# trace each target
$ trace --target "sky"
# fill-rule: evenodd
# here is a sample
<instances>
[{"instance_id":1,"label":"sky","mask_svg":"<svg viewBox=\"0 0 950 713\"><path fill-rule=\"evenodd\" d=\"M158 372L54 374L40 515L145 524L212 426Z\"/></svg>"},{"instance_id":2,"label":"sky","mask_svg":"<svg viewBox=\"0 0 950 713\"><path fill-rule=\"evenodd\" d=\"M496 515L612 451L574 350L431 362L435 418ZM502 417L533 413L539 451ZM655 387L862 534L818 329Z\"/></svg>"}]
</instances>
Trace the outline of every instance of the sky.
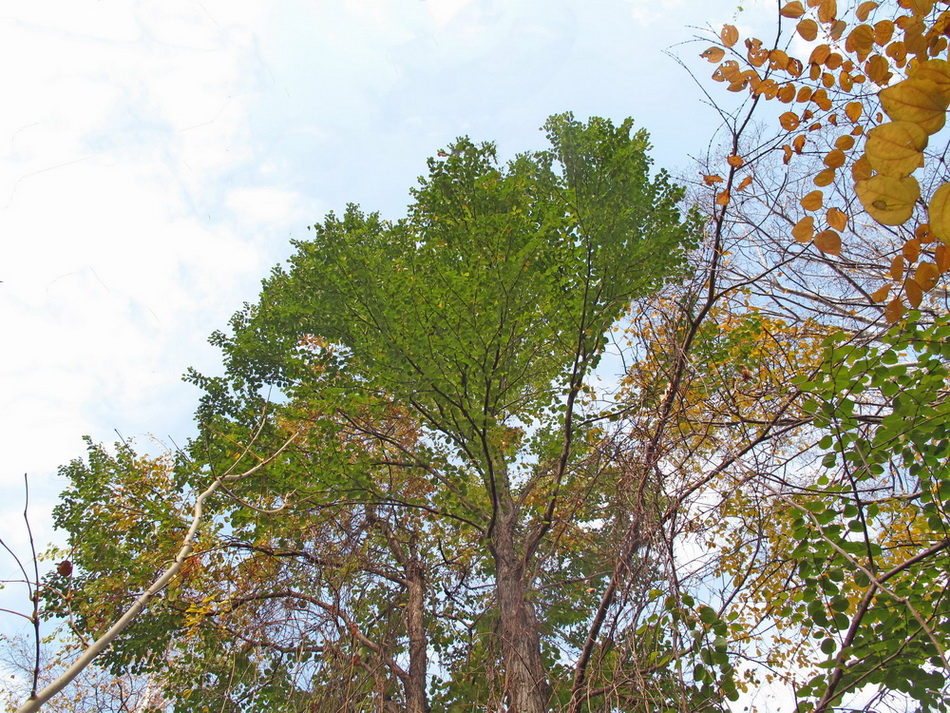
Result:
<instances>
[{"instance_id":1,"label":"sky","mask_svg":"<svg viewBox=\"0 0 950 713\"><path fill-rule=\"evenodd\" d=\"M22 520L24 474L30 475L30 522L39 545L52 539L50 512L64 483L56 468L83 454L83 435L108 444L125 437L149 452L189 439L198 392L180 377L190 365L205 373L218 373L221 358L206 338L247 301L254 301L262 278L291 252L290 239L307 239L306 227L353 202L393 220L401 216L426 159L460 135L497 142L502 157L546 145L539 128L549 115L569 110L582 120L595 114L619 121L628 116L651 133L657 165L696 175L689 158L706 152L718 122L689 73L663 52L678 54L708 90L727 96L708 78L712 67L696 57L709 43L685 44L701 29L730 22L745 30L774 24L775 4L764 0L673 0L38 0L6 3L0 13L0 62L4 102L0 115L0 400L0 537L21 556L29 556ZM0 557L0 574L12 564Z\"/></svg>"}]
</instances>

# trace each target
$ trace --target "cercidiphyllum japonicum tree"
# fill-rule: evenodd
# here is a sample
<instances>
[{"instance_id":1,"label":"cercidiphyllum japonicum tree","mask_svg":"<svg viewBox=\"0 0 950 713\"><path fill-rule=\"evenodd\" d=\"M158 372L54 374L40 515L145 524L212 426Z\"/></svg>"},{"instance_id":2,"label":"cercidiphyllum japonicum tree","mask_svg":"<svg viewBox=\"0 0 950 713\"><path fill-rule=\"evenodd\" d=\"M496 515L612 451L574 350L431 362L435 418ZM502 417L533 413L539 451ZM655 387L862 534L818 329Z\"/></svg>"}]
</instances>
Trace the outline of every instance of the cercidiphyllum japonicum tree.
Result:
<instances>
[{"instance_id":1,"label":"cercidiphyllum japonicum tree","mask_svg":"<svg viewBox=\"0 0 950 713\"><path fill-rule=\"evenodd\" d=\"M242 454L268 453L292 431L302 434L260 477L229 485L179 590L162 605L168 619L143 620L128 639L166 641L172 653L163 679L178 688L182 710L202 698L216 709L247 710L284 701L290 711L349 705L376 710L468 710L474 705L537 713L570 704L573 710L612 709L597 669L614 670L609 650L583 649L632 514L617 499L617 482L632 461L606 441L584 392L606 346L608 331L636 300L684 274L686 253L699 241L700 221L678 212L682 193L662 171L652 175L646 135L599 118L582 124L564 114L545 124L552 149L520 155L502 166L492 145L460 140L431 161L406 218L392 223L351 206L341 218L330 214L265 283L259 302L234 315L230 333L214 336L226 355L224 377L191 376L206 392L198 415L204 431L176 476L184 488L196 473L215 473ZM662 681L670 700L690 700L696 709L715 705L715 694L683 691L679 677L655 665L626 688ZM89 546L77 507L59 517L79 550ZM634 547L623 567L646 588L651 569L633 563ZM89 573L121 570L121 563L89 561ZM114 658L118 665L140 656L131 643ZM657 635L643 650L670 645Z\"/></svg>"}]
</instances>

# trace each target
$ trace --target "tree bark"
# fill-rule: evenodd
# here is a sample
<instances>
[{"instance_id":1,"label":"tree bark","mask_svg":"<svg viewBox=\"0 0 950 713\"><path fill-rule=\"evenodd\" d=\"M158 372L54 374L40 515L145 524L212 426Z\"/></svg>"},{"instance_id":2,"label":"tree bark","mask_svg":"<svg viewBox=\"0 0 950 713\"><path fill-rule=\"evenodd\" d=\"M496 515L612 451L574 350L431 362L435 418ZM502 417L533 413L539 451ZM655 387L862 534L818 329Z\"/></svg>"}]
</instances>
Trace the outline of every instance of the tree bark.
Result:
<instances>
[{"instance_id":1,"label":"tree bark","mask_svg":"<svg viewBox=\"0 0 950 713\"><path fill-rule=\"evenodd\" d=\"M517 514L515 507L508 507L497 519L492 541L495 564L495 586L500 618L499 623L502 657L505 669L505 690L509 713L547 713L550 690L541 654L539 625L533 605L527 595L528 591L523 560L515 545Z\"/></svg>"},{"instance_id":2,"label":"tree bark","mask_svg":"<svg viewBox=\"0 0 950 713\"><path fill-rule=\"evenodd\" d=\"M407 713L428 713L429 709L426 692L427 656L427 641L424 617L425 605L424 570L422 565L414 556L410 561L407 573L408 590L407 619L407 626L409 642L409 666L407 679L405 683Z\"/></svg>"}]
</instances>

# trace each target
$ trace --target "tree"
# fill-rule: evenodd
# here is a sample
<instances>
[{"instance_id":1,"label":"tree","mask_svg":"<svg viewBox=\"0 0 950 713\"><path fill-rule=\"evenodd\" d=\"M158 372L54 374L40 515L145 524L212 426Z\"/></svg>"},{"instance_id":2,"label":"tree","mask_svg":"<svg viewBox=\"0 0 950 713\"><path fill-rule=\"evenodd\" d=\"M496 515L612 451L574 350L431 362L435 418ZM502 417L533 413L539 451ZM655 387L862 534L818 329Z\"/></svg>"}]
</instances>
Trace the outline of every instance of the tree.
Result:
<instances>
[{"instance_id":1,"label":"tree","mask_svg":"<svg viewBox=\"0 0 950 713\"><path fill-rule=\"evenodd\" d=\"M220 472L221 463L272 451L293 432L300 436L260 477L229 484L175 596L130 639L170 640L181 678L205 670L206 698L214 688L227 706L272 707L278 698L301 711L338 680L348 682L339 704L418 710L467 710L473 703L539 713L559 704L591 707L590 682L613 664L592 646L615 597L637 578L645 585L652 575L628 526L635 517L618 497L625 461L607 447L589 391L611 328L634 301L684 274L687 251L698 241L699 220L679 216L681 193L662 171L651 177L645 134L596 118L584 125L563 114L545 125L552 149L521 155L501 167L492 145L461 140L431 161L405 220L389 222L351 206L341 218L330 215L265 284L259 301L233 317L230 334L214 336L225 353L225 377L191 376L206 392L199 414L204 434L190 448L192 463L169 472L179 489ZM92 554L87 521L78 519L84 495L75 489L58 512L75 548ZM120 570L133 552L82 562L93 583ZM112 653L114 662L145 661L131 644ZM621 565L611 544L619 535L629 539ZM114 482L108 462L93 475L97 483ZM231 643L222 662L211 654L223 637ZM327 682L320 691L306 688L308 674Z\"/></svg>"}]
</instances>

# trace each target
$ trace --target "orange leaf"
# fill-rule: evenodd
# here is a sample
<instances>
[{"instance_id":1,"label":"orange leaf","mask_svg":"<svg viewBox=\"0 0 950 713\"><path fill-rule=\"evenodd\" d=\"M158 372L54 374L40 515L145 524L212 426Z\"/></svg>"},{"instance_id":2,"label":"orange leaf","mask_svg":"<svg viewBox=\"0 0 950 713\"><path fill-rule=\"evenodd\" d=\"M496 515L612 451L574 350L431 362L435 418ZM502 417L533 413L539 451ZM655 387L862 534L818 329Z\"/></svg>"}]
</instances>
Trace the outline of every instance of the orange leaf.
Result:
<instances>
[{"instance_id":1,"label":"orange leaf","mask_svg":"<svg viewBox=\"0 0 950 713\"><path fill-rule=\"evenodd\" d=\"M793 154L792 147L787 144L782 146L783 152L783 164L788 165Z\"/></svg>"},{"instance_id":2,"label":"orange leaf","mask_svg":"<svg viewBox=\"0 0 950 713\"><path fill-rule=\"evenodd\" d=\"M885 19L879 22L874 25L874 41L879 46L885 46L892 39L894 28L894 23L890 20Z\"/></svg>"},{"instance_id":3,"label":"orange leaf","mask_svg":"<svg viewBox=\"0 0 950 713\"><path fill-rule=\"evenodd\" d=\"M846 39L845 47L847 51L857 54L859 61L863 61L871 52L873 48L874 38L874 30L870 25L864 24L860 24L853 29Z\"/></svg>"},{"instance_id":4,"label":"orange leaf","mask_svg":"<svg viewBox=\"0 0 950 713\"><path fill-rule=\"evenodd\" d=\"M899 295L893 298L886 308L884 313L887 322L892 324L898 321L901 317L903 313L903 306Z\"/></svg>"},{"instance_id":5,"label":"orange leaf","mask_svg":"<svg viewBox=\"0 0 950 713\"><path fill-rule=\"evenodd\" d=\"M809 242L812 238L814 234L814 216L806 216L796 223L791 232L796 241L803 243Z\"/></svg>"},{"instance_id":6,"label":"orange leaf","mask_svg":"<svg viewBox=\"0 0 950 713\"><path fill-rule=\"evenodd\" d=\"M838 168L844 165L846 161L846 157L843 151L839 149L834 149L824 156L823 162L827 167L833 169Z\"/></svg>"},{"instance_id":7,"label":"orange leaf","mask_svg":"<svg viewBox=\"0 0 950 713\"><path fill-rule=\"evenodd\" d=\"M922 244L932 243L937 241L939 239L930 231L930 227L929 223L920 223L915 230L915 237L917 237Z\"/></svg>"},{"instance_id":8,"label":"orange leaf","mask_svg":"<svg viewBox=\"0 0 950 713\"><path fill-rule=\"evenodd\" d=\"M860 4L855 12L856 16L861 22L865 22L869 16L871 11L878 7L878 3L870 0Z\"/></svg>"},{"instance_id":9,"label":"orange leaf","mask_svg":"<svg viewBox=\"0 0 950 713\"><path fill-rule=\"evenodd\" d=\"M736 167L740 167L744 165L744 161L742 157L737 155L727 157L727 163L731 166Z\"/></svg>"},{"instance_id":10,"label":"orange leaf","mask_svg":"<svg viewBox=\"0 0 950 713\"><path fill-rule=\"evenodd\" d=\"M832 103L827 94L826 89L819 89L812 94L812 101L816 103L821 109L826 111L832 108Z\"/></svg>"},{"instance_id":11,"label":"orange leaf","mask_svg":"<svg viewBox=\"0 0 950 713\"><path fill-rule=\"evenodd\" d=\"M853 163L851 168L852 172L852 179L856 182L870 178L873 174L873 170L871 167L866 155L863 155Z\"/></svg>"},{"instance_id":12,"label":"orange leaf","mask_svg":"<svg viewBox=\"0 0 950 713\"><path fill-rule=\"evenodd\" d=\"M832 168L826 168L816 174L813 179L814 185L821 187L827 186L834 182L836 174L836 170Z\"/></svg>"},{"instance_id":13,"label":"orange leaf","mask_svg":"<svg viewBox=\"0 0 950 713\"><path fill-rule=\"evenodd\" d=\"M913 238L906 241L902 247L902 255L908 262L912 263L916 261L920 254L920 243L917 238Z\"/></svg>"},{"instance_id":14,"label":"orange leaf","mask_svg":"<svg viewBox=\"0 0 950 713\"><path fill-rule=\"evenodd\" d=\"M835 142L835 147L844 151L848 151L853 147L855 142L853 137L848 135L842 135L837 138Z\"/></svg>"},{"instance_id":15,"label":"orange leaf","mask_svg":"<svg viewBox=\"0 0 950 713\"><path fill-rule=\"evenodd\" d=\"M864 66L865 72L869 79L880 86L886 86L893 74L890 70L890 63L880 55L876 54L868 59Z\"/></svg>"},{"instance_id":16,"label":"orange leaf","mask_svg":"<svg viewBox=\"0 0 950 713\"><path fill-rule=\"evenodd\" d=\"M837 15L837 9L836 0L823 0L818 7L818 16L820 23L827 24L835 20Z\"/></svg>"},{"instance_id":17,"label":"orange leaf","mask_svg":"<svg viewBox=\"0 0 950 713\"><path fill-rule=\"evenodd\" d=\"M728 190L724 190L719 193L715 201L716 205L725 206L729 204L730 198L730 193Z\"/></svg>"},{"instance_id":18,"label":"orange leaf","mask_svg":"<svg viewBox=\"0 0 950 713\"><path fill-rule=\"evenodd\" d=\"M848 220L847 214L837 208L832 208L827 211L826 218L829 226L839 231L845 230Z\"/></svg>"},{"instance_id":19,"label":"orange leaf","mask_svg":"<svg viewBox=\"0 0 950 713\"><path fill-rule=\"evenodd\" d=\"M824 44L815 47L810 56L808 62L812 65L823 65L831 53L830 45ZM817 77L812 77L813 79L817 79Z\"/></svg>"},{"instance_id":20,"label":"orange leaf","mask_svg":"<svg viewBox=\"0 0 950 713\"><path fill-rule=\"evenodd\" d=\"M896 255L891 261L889 272L890 277L896 282L903 278L905 261L903 255Z\"/></svg>"},{"instance_id":21,"label":"orange leaf","mask_svg":"<svg viewBox=\"0 0 950 713\"><path fill-rule=\"evenodd\" d=\"M922 291L927 292L934 288L938 281L940 273L936 264L928 261L925 261L920 263L915 271L913 279L920 287Z\"/></svg>"},{"instance_id":22,"label":"orange leaf","mask_svg":"<svg viewBox=\"0 0 950 713\"><path fill-rule=\"evenodd\" d=\"M801 154L806 142L806 136L803 134L796 137L793 141L792 145L796 153Z\"/></svg>"},{"instance_id":23,"label":"orange leaf","mask_svg":"<svg viewBox=\"0 0 950 713\"><path fill-rule=\"evenodd\" d=\"M807 41L813 41L817 38L818 32L818 24L813 20L809 18L805 18L798 23L797 30L800 36Z\"/></svg>"},{"instance_id":24,"label":"orange leaf","mask_svg":"<svg viewBox=\"0 0 950 713\"><path fill-rule=\"evenodd\" d=\"M907 279L904 283L904 292L911 307L916 308L921 304L923 293L919 285L913 279Z\"/></svg>"},{"instance_id":25,"label":"orange leaf","mask_svg":"<svg viewBox=\"0 0 950 713\"><path fill-rule=\"evenodd\" d=\"M723 27L721 34L722 43L726 47L733 47L738 40L739 36L737 29L733 26L728 24Z\"/></svg>"},{"instance_id":26,"label":"orange leaf","mask_svg":"<svg viewBox=\"0 0 950 713\"><path fill-rule=\"evenodd\" d=\"M752 176L747 174L737 186L737 190L741 191L748 187L752 182Z\"/></svg>"},{"instance_id":27,"label":"orange leaf","mask_svg":"<svg viewBox=\"0 0 950 713\"><path fill-rule=\"evenodd\" d=\"M790 131L793 130L799 126L799 116L793 112L788 111L779 116L780 123L783 128Z\"/></svg>"},{"instance_id":28,"label":"orange leaf","mask_svg":"<svg viewBox=\"0 0 950 713\"><path fill-rule=\"evenodd\" d=\"M710 186L723 181L723 177L716 175L703 175L703 181L705 185Z\"/></svg>"},{"instance_id":29,"label":"orange leaf","mask_svg":"<svg viewBox=\"0 0 950 713\"><path fill-rule=\"evenodd\" d=\"M942 275L944 273L950 268L950 247L942 243L935 248L935 259L938 269Z\"/></svg>"},{"instance_id":30,"label":"orange leaf","mask_svg":"<svg viewBox=\"0 0 950 713\"><path fill-rule=\"evenodd\" d=\"M799 0L792 0L781 8L780 13L783 17L794 18L800 17L806 12L802 4Z\"/></svg>"},{"instance_id":31,"label":"orange leaf","mask_svg":"<svg viewBox=\"0 0 950 713\"><path fill-rule=\"evenodd\" d=\"M712 63L718 63L724 58L725 52L721 47L712 46L699 55L701 57Z\"/></svg>"},{"instance_id":32,"label":"orange leaf","mask_svg":"<svg viewBox=\"0 0 950 713\"><path fill-rule=\"evenodd\" d=\"M841 245L840 235L835 230L824 230L817 234L814 239L814 244L817 249L824 254L840 255Z\"/></svg>"},{"instance_id":33,"label":"orange leaf","mask_svg":"<svg viewBox=\"0 0 950 713\"><path fill-rule=\"evenodd\" d=\"M796 95L796 91L794 85L787 83L778 88L777 97L782 103L791 103L794 99Z\"/></svg>"},{"instance_id":34,"label":"orange leaf","mask_svg":"<svg viewBox=\"0 0 950 713\"><path fill-rule=\"evenodd\" d=\"M845 115L855 124L860 118L863 112L863 105L859 102L849 102L845 108Z\"/></svg>"},{"instance_id":35,"label":"orange leaf","mask_svg":"<svg viewBox=\"0 0 950 713\"><path fill-rule=\"evenodd\" d=\"M815 211L821 208L823 203L823 194L821 190L816 190L810 192L803 197L800 202L803 208L808 211Z\"/></svg>"},{"instance_id":36,"label":"orange leaf","mask_svg":"<svg viewBox=\"0 0 950 713\"><path fill-rule=\"evenodd\" d=\"M876 303L880 303L886 300L888 296L890 288L890 285L885 285L870 295L872 302Z\"/></svg>"}]
</instances>

